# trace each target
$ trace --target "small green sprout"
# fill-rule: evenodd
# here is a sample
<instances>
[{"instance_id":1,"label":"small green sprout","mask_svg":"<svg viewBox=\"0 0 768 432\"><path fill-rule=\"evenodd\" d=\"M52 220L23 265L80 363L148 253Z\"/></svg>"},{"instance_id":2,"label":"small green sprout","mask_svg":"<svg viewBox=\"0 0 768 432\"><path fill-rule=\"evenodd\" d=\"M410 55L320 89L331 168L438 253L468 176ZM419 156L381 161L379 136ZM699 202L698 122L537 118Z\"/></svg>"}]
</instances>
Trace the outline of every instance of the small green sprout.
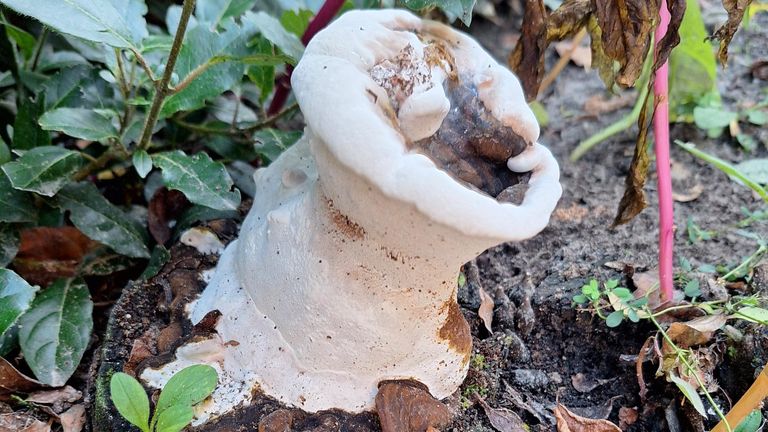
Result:
<instances>
[{"instance_id":1,"label":"small green sprout","mask_svg":"<svg viewBox=\"0 0 768 432\"><path fill-rule=\"evenodd\" d=\"M474 354L471 358L470 364L472 368L477 370L481 370L485 369L486 365L485 363L486 359L484 355L480 354Z\"/></svg>"},{"instance_id":2,"label":"small green sprout","mask_svg":"<svg viewBox=\"0 0 768 432\"><path fill-rule=\"evenodd\" d=\"M154 414L150 420L150 412L149 401L142 385L134 378L127 374L120 372L114 374L111 379L110 386L111 398L119 413L130 423L136 426L143 432L178 432L190 424L194 416L193 406L207 398L213 391L217 385L218 377L215 369L207 365L192 365L178 372L169 380L161 392L155 408Z\"/></svg>"}]
</instances>

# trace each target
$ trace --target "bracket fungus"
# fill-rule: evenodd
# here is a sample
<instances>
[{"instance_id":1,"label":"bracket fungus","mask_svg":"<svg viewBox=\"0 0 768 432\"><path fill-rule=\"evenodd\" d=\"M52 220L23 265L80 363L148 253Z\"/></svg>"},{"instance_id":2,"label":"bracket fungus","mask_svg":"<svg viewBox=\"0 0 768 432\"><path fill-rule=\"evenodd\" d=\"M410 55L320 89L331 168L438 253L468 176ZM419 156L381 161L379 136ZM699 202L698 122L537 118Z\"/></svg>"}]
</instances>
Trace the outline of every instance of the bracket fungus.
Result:
<instances>
[{"instance_id":1,"label":"bracket fungus","mask_svg":"<svg viewBox=\"0 0 768 432\"><path fill-rule=\"evenodd\" d=\"M141 378L158 388L176 371L190 363L209 362L219 370L220 384L205 409L210 417L248 401L256 388L285 403L311 412L334 408L355 412L372 408L380 381L409 378L425 384L434 397L443 398L454 392L466 376L471 350L471 333L455 299L459 267L493 245L530 238L544 228L561 194L558 165L548 150L537 143L539 128L515 75L500 65L470 37L447 26L395 10L347 12L309 43L291 81L307 125L303 137L269 166L256 171L254 204L241 228L240 237L225 249L204 293L189 308L191 322L198 322L211 310L221 311L216 338L192 343L177 350L175 360L159 369L145 369ZM523 195L521 203L509 202Z\"/></svg>"}]
</instances>

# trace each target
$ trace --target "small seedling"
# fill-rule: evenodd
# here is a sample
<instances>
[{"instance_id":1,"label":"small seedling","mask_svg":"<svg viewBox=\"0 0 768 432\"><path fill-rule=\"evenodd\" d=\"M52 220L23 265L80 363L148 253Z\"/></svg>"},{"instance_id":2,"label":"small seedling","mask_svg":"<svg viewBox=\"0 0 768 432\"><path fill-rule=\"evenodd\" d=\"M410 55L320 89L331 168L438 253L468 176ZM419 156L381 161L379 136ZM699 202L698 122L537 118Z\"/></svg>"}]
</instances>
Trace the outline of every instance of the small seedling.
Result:
<instances>
[{"instance_id":1,"label":"small seedling","mask_svg":"<svg viewBox=\"0 0 768 432\"><path fill-rule=\"evenodd\" d=\"M155 408L154 414L150 420L150 407L146 392L140 383L134 378L127 374L120 372L114 374L111 379L110 386L111 398L119 413L130 423L136 426L143 432L178 432L190 424L194 416L193 406L207 398L213 391L219 379L216 371L213 367L206 365L192 365L178 372L169 380L161 392Z\"/></svg>"},{"instance_id":2,"label":"small seedling","mask_svg":"<svg viewBox=\"0 0 768 432\"><path fill-rule=\"evenodd\" d=\"M692 218L689 218L686 225L688 237L691 244L694 244L700 241L704 241L711 240L716 234L716 232L712 230L704 230L694 222Z\"/></svg>"},{"instance_id":3,"label":"small seedling","mask_svg":"<svg viewBox=\"0 0 768 432\"><path fill-rule=\"evenodd\" d=\"M480 354L474 354L471 359L470 363L472 368L477 370L481 370L485 369L486 365L486 359L484 355Z\"/></svg>"}]
</instances>

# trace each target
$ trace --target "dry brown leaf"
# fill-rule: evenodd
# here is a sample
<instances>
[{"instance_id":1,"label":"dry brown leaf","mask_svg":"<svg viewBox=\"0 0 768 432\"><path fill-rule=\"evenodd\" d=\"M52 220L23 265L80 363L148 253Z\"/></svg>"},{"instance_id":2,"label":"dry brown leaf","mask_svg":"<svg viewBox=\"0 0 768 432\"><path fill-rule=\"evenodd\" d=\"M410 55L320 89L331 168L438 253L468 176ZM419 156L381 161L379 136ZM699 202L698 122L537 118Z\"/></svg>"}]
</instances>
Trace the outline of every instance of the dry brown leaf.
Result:
<instances>
[{"instance_id":1,"label":"dry brown leaf","mask_svg":"<svg viewBox=\"0 0 768 432\"><path fill-rule=\"evenodd\" d=\"M181 214L190 204L184 195L180 192L176 190L172 190L162 187L156 191L150 200L148 207L148 224L149 230L154 239L160 244L164 244L171 238L171 233L170 222L178 218Z\"/></svg>"},{"instance_id":2,"label":"dry brown leaf","mask_svg":"<svg viewBox=\"0 0 768 432\"><path fill-rule=\"evenodd\" d=\"M481 302L480 306L478 310L478 314L483 322L485 327L489 333L493 333L492 328L493 316L495 304L493 297L490 296L482 286L479 286L478 289Z\"/></svg>"},{"instance_id":3,"label":"dry brown leaf","mask_svg":"<svg viewBox=\"0 0 768 432\"><path fill-rule=\"evenodd\" d=\"M74 227L38 227L21 230L21 243L14 262L15 269L24 279L33 284L46 285L58 278L75 276L79 264L85 255L99 245L91 240Z\"/></svg>"},{"instance_id":4,"label":"dry brown leaf","mask_svg":"<svg viewBox=\"0 0 768 432\"><path fill-rule=\"evenodd\" d=\"M560 57L568 56L575 64L583 68L588 72L591 68L591 56L592 56L590 47L581 45L575 47L572 40L559 42L554 44L554 48Z\"/></svg>"},{"instance_id":5,"label":"dry brown leaf","mask_svg":"<svg viewBox=\"0 0 768 432\"><path fill-rule=\"evenodd\" d=\"M635 146L633 157L628 174L625 180L625 190L619 204L618 210L613 223L613 227L627 223L643 210L647 206L647 202L644 189L648 168L650 164L650 160L646 145L647 135L649 128L646 118L647 114L648 98L652 92L649 92L646 97L638 119L639 131Z\"/></svg>"},{"instance_id":6,"label":"dry brown leaf","mask_svg":"<svg viewBox=\"0 0 768 432\"><path fill-rule=\"evenodd\" d=\"M555 416L557 423L557 432L621 432L621 430L614 424L607 420L601 419L590 419L576 415L563 405L558 403L554 411Z\"/></svg>"},{"instance_id":7,"label":"dry brown leaf","mask_svg":"<svg viewBox=\"0 0 768 432\"><path fill-rule=\"evenodd\" d=\"M82 404L78 404L73 406L68 410L59 416L62 427L64 432L79 432L83 430L86 420L86 415L85 406Z\"/></svg>"},{"instance_id":8,"label":"dry brown leaf","mask_svg":"<svg viewBox=\"0 0 768 432\"><path fill-rule=\"evenodd\" d=\"M0 398L6 395L18 392L23 393L27 393L47 387L44 384L19 372L12 364L0 356Z\"/></svg>"},{"instance_id":9,"label":"dry brown leaf","mask_svg":"<svg viewBox=\"0 0 768 432\"><path fill-rule=\"evenodd\" d=\"M752 0L723 0L722 3L728 14L727 21L714 32L713 38L720 40L718 54L718 58L722 65L726 65L728 57L728 47L735 33L738 29L742 21L744 14Z\"/></svg>"},{"instance_id":10,"label":"dry brown leaf","mask_svg":"<svg viewBox=\"0 0 768 432\"><path fill-rule=\"evenodd\" d=\"M378 393L375 398L375 407L380 420L382 432L393 432L411 430L423 431L431 426L439 429L449 424L451 420L451 415L446 405L435 399L423 384L413 381L385 381L379 385Z\"/></svg>"},{"instance_id":11,"label":"dry brown leaf","mask_svg":"<svg viewBox=\"0 0 768 432\"><path fill-rule=\"evenodd\" d=\"M528 101L536 99L541 81L544 75L544 53L548 45L547 34L546 9L542 0L526 0L525 5L524 23L521 36L515 48L509 57L508 62L511 69L517 73Z\"/></svg>"},{"instance_id":12,"label":"dry brown leaf","mask_svg":"<svg viewBox=\"0 0 768 432\"><path fill-rule=\"evenodd\" d=\"M492 426L499 432L516 432L526 430L526 425L520 417L514 412L505 408L491 408L479 395L475 394L476 401L481 405Z\"/></svg>"},{"instance_id":13,"label":"dry brown leaf","mask_svg":"<svg viewBox=\"0 0 768 432\"><path fill-rule=\"evenodd\" d=\"M15 413L1 414L0 417L0 432L50 432L51 428L50 423L45 423L28 414L24 413L14 412Z\"/></svg>"},{"instance_id":14,"label":"dry brown leaf","mask_svg":"<svg viewBox=\"0 0 768 432\"><path fill-rule=\"evenodd\" d=\"M78 400L82 397L82 393L68 385L64 387L55 389L38 391L31 393L26 399L27 402L31 402L43 404L51 404L65 402L74 402Z\"/></svg>"},{"instance_id":15,"label":"dry brown leaf","mask_svg":"<svg viewBox=\"0 0 768 432\"><path fill-rule=\"evenodd\" d=\"M624 430L633 424L639 419L639 415L638 411L636 407L624 407L620 407L618 415L619 419L619 427Z\"/></svg>"},{"instance_id":16,"label":"dry brown leaf","mask_svg":"<svg viewBox=\"0 0 768 432\"><path fill-rule=\"evenodd\" d=\"M697 318L687 322L673 322L670 326L667 332L669 336L676 344L682 348L688 348L694 346L705 344L711 339L715 332L724 326L727 320L727 315L719 314Z\"/></svg>"},{"instance_id":17,"label":"dry brown leaf","mask_svg":"<svg viewBox=\"0 0 768 432\"><path fill-rule=\"evenodd\" d=\"M588 393L600 386L611 381L607 379L597 379L590 377L583 373L577 373L571 377L571 382L574 388L578 391L582 393Z\"/></svg>"}]
</instances>

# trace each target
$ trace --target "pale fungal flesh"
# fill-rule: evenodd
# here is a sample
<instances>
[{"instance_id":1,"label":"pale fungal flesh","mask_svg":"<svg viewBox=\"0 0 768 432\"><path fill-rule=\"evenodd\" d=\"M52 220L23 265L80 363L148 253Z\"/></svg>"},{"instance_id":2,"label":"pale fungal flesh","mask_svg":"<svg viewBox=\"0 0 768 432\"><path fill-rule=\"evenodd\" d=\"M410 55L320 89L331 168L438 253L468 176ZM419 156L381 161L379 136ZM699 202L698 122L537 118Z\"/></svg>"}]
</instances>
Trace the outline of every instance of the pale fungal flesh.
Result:
<instances>
[{"instance_id":1,"label":"pale fungal flesh","mask_svg":"<svg viewBox=\"0 0 768 432\"><path fill-rule=\"evenodd\" d=\"M372 408L379 381L393 379L414 379L426 385L434 397L444 398L456 390L466 375L471 348L470 332L456 302L456 280L461 265L497 243L527 239L545 227L561 193L558 165L548 150L536 142L540 131L513 74L495 62L473 39L442 24L422 20L405 11L349 11L313 39L294 72L292 84L307 125L304 136L271 165L256 172L254 204L242 226L239 239L227 246L209 283L198 301L190 306L190 320L197 322L213 309L223 314L216 328L218 335L200 354L190 348L177 354L177 360L158 370L145 370L141 377L156 388L185 364L206 359L220 371L220 384L200 421L248 401L252 390L257 388L283 402L309 411L337 408L355 412ZM417 144L440 130L452 107L447 81L458 77L475 93L488 114L523 141L517 155L501 161L512 173L532 172L521 205L501 202L438 165ZM398 89L382 87L399 61L414 80ZM427 47L439 43L441 56L431 58ZM220 355L210 355L211 346L220 348Z\"/></svg>"}]
</instances>

